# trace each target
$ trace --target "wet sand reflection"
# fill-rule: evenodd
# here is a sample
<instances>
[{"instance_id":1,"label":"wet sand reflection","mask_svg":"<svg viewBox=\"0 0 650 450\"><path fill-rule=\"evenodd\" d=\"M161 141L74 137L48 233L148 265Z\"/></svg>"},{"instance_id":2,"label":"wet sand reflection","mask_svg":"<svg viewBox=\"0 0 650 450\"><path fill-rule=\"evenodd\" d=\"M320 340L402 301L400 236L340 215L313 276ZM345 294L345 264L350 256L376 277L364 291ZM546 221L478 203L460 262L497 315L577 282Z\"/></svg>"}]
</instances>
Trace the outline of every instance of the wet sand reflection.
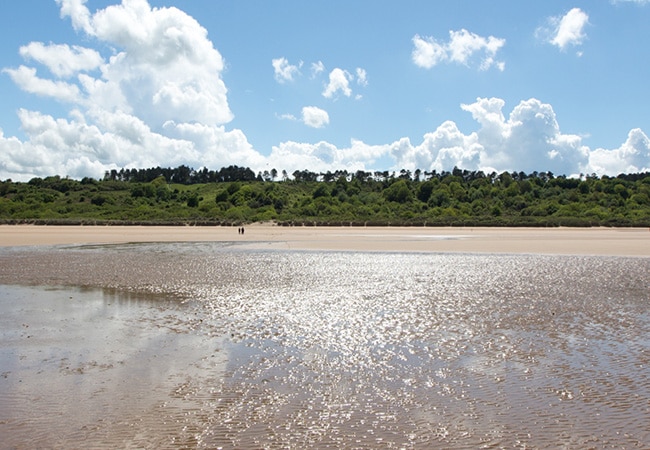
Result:
<instances>
[{"instance_id":1,"label":"wet sand reflection","mask_svg":"<svg viewBox=\"0 0 650 450\"><path fill-rule=\"evenodd\" d=\"M650 444L650 364L649 259L519 255L417 254L247 250L228 244L149 244L11 251L0 255L2 357L0 432L12 446L66 446L183 448L354 447L358 448L505 447L643 447ZM87 286L88 290L15 287L6 285Z\"/></svg>"}]
</instances>

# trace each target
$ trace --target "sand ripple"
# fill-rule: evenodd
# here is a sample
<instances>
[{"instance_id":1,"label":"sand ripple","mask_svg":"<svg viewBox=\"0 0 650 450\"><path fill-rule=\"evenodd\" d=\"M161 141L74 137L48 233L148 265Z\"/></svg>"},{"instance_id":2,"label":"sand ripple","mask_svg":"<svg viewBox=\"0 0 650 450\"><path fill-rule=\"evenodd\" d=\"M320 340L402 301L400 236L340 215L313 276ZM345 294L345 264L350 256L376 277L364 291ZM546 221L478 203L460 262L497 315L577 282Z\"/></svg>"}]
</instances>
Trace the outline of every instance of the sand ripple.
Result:
<instances>
[{"instance_id":1,"label":"sand ripple","mask_svg":"<svg viewBox=\"0 0 650 450\"><path fill-rule=\"evenodd\" d=\"M66 446L176 448L261 448L350 447L357 448L598 447L647 447L650 443L650 341L649 286L650 260L601 257L259 251L223 244L154 244L12 250L0 254L0 283L71 287L52 291L4 286L2 293L2 371L0 399L7 406L0 415L0 431L12 447Z\"/></svg>"}]
</instances>

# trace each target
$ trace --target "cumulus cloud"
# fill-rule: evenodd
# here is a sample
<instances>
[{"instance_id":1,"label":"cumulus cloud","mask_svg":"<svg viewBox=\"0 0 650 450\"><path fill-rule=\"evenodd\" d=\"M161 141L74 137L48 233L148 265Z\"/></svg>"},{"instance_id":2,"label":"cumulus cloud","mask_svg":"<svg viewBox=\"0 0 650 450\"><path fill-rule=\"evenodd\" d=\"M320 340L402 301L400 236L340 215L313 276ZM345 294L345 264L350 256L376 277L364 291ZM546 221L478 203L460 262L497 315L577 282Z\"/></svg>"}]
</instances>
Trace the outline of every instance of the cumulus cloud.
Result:
<instances>
[{"instance_id":1,"label":"cumulus cloud","mask_svg":"<svg viewBox=\"0 0 650 450\"><path fill-rule=\"evenodd\" d=\"M507 120L502 112L505 102L500 99L492 99L479 99L473 104L461 105L462 109L471 113L473 117L481 126L477 134L483 149L481 164L487 167L494 167L500 170L522 170L526 172L548 170L557 173L579 173L588 161L588 149L582 145L580 136L562 134L552 106L535 99L520 102L513 110Z\"/></svg>"},{"instance_id":2,"label":"cumulus cloud","mask_svg":"<svg viewBox=\"0 0 650 450\"><path fill-rule=\"evenodd\" d=\"M0 134L0 147L3 151L0 160L0 172L3 177L19 180L36 176L46 176L54 174L63 174L78 178L86 176L99 177L107 170L124 167L147 168L163 164L173 166L188 164L197 167L222 167L225 161L232 161L232 154L237 153L237 163L261 168L263 159L250 145L240 130L226 131L221 127L198 124L168 122L165 126L165 134L153 132L147 124L135 117L126 113L97 110L83 117L78 111L73 119L57 119L47 114L21 109L19 113L22 130L31 137L26 143L12 137L6 138Z\"/></svg>"},{"instance_id":3,"label":"cumulus cloud","mask_svg":"<svg viewBox=\"0 0 650 450\"><path fill-rule=\"evenodd\" d=\"M461 105L461 109L470 113L477 123L477 128L467 133L461 131L454 121L445 121L433 131L425 134L420 143L413 143L407 136L392 143L371 146L355 139L347 148L338 148L324 141L317 144L286 142L274 147L267 161L273 166L287 168L289 172L306 168L319 172L344 168L348 170L372 170L375 162L383 158L390 158L393 162L392 170L426 170L449 171L456 167L471 170L482 170L486 173L508 171L550 171L557 175L576 175L582 173L595 173L599 175L644 171L650 169L650 140L640 129L632 130L626 141L616 150L597 149L593 151L583 144L580 136L562 133L552 106L533 98L519 103L508 114L504 114L505 102L498 98L478 98L474 103Z\"/></svg>"},{"instance_id":4,"label":"cumulus cloud","mask_svg":"<svg viewBox=\"0 0 650 450\"><path fill-rule=\"evenodd\" d=\"M46 45L40 42L33 42L20 48L19 53L23 58L36 61L47 67L52 73L58 77L68 77L82 71L91 71L100 67L104 61L100 54L95 50L78 46L69 46L65 44L57 45Z\"/></svg>"},{"instance_id":5,"label":"cumulus cloud","mask_svg":"<svg viewBox=\"0 0 650 450\"><path fill-rule=\"evenodd\" d=\"M585 28L589 21L588 15L579 8L573 8L563 16L549 17L547 25L539 28L536 31L537 36L551 44L556 46L561 50L565 50L570 46L580 46L586 37Z\"/></svg>"},{"instance_id":6,"label":"cumulus cloud","mask_svg":"<svg viewBox=\"0 0 650 450\"><path fill-rule=\"evenodd\" d=\"M414 145L406 138L391 145L390 152L396 162L395 168L438 170L449 170L455 166L470 170L497 171L550 171L556 174L574 175L580 173L613 174L648 170L650 166L650 142L645 134L639 129L632 130L627 140L620 148L612 150L599 149L592 151L583 144L580 136L562 133L551 105L532 99L520 102L506 118L503 112L505 102L498 98L478 98L474 103L461 105L462 109L470 113L480 126L478 130L465 134L460 131L454 122L446 121L433 132L425 134L422 144Z\"/></svg>"},{"instance_id":7,"label":"cumulus cloud","mask_svg":"<svg viewBox=\"0 0 650 450\"><path fill-rule=\"evenodd\" d=\"M336 98L338 92L346 97L352 97L352 90L351 85L356 79L356 84L362 87L366 87L368 83L367 73L365 69L359 67L355 69L354 74L347 70L340 68L334 68L329 74L328 81L321 94L326 98ZM324 65L319 60L318 64L312 65L312 72L315 76L324 70ZM361 98L361 94L354 97L357 99Z\"/></svg>"},{"instance_id":8,"label":"cumulus cloud","mask_svg":"<svg viewBox=\"0 0 650 450\"><path fill-rule=\"evenodd\" d=\"M334 68L329 75L329 81L322 94L325 98L331 98L339 91L347 97L351 97L351 89L349 85L352 79L352 75L348 72L339 68Z\"/></svg>"},{"instance_id":9,"label":"cumulus cloud","mask_svg":"<svg viewBox=\"0 0 650 450\"><path fill-rule=\"evenodd\" d=\"M304 124L310 127L317 128L321 128L329 124L329 117L328 112L324 110L314 106L307 106L302 108L302 120Z\"/></svg>"},{"instance_id":10,"label":"cumulus cloud","mask_svg":"<svg viewBox=\"0 0 650 450\"><path fill-rule=\"evenodd\" d=\"M349 171L364 170L369 170L376 160L387 154L390 146L384 145L370 145L358 140L351 140L350 147L340 149L330 143L323 141L314 144L308 143L300 143L292 141L285 142L273 147L268 159L268 164L273 167L281 167L289 173L294 171L307 169L316 172L323 172L344 169Z\"/></svg>"},{"instance_id":11,"label":"cumulus cloud","mask_svg":"<svg viewBox=\"0 0 650 450\"><path fill-rule=\"evenodd\" d=\"M229 122L233 117L227 102L227 90L221 78L224 65L223 59L207 37L207 31L193 18L176 8L151 8L146 0L124 0L120 5L112 5L91 14L85 6L85 0L59 0L62 17L70 17L74 27L108 45L116 47L119 51L110 57L109 62L101 67L101 78L85 78L83 86L95 88L87 94L96 94L99 87L101 92L117 92L123 103L115 106L113 97L99 95L88 98L89 102L106 109L118 107L143 119L156 128L169 119L179 121L197 121L216 125Z\"/></svg>"},{"instance_id":12,"label":"cumulus cloud","mask_svg":"<svg viewBox=\"0 0 650 450\"><path fill-rule=\"evenodd\" d=\"M505 63L495 59L497 53L505 44L507 40L490 36L486 38L470 32L462 28L460 31L449 31L450 38L448 42L440 42L432 37L422 37L416 34L412 39L414 46L412 53L412 60L417 66L428 69L444 62L453 62L468 66L478 59L480 70L487 70L493 66L502 71L505 67Z\"/></svg>"},{"instance_id":13,"label":"cumulus cloud","mask_svg":"<svg viewBox=\"0 0 650 450\"><path fill-rule=\"evenodd\" d=\"M470 170L478 170L480 166L480 154L483 149L475 132L465 136L453 121L444 121L435 131L425 134L421 144L413 145L408 138L404 138L390 145L390 154L396 160L395 168L435 170L439 171L448 170L454 167L461 167Z\"/></svg>"},{"instance_id":14,"label":"cumulus cloud","mask_svg":"<svg viewBox=\"0 0 650 450\"><path fill-rule=\"evenodd\" d=\"M55 81L38 77L36 73L36 69L23 66L16 69L4 69L3 72L7 73L18 86L24 91L41 96L53 98L65 102L76 103L81 101L81 91L77 85L61 81Z\"/></svg>"},{"instance_id":15,"label":"cumulus cloud","mask_svg":"<svg viewBox=\"0 0 650 450\"><path fill-rule=\"evenodd\" d=\"M274 71L275 79L280 83L290 82L294 81L295 77L300 74L300 66L302 66L301 62L299 66L289 64L288 60L283 57L281 58L273 59L272 64Z\"/></svg>"},{"instance_id":16,"label":"cumulus cloud","mask_svg":"<svg viewBox=\"0 0 650 450\"><path fill-rule=\"evenodd\" d=\"M357 67L353 73L338 67L330 71L322 91L321 95L326 98L336 100L339 95L347 97L351 97L353 93L353 86L356 79L356 85L361 88L367 87L368 81L368 77L365 69ZM300 120L306 125L313 128L322 128L329 124L329 114L325 111L319 108L312 106L307 106L302 109L302 114ZM283 83L289 81L293 81L295 74L299 74L299 66L291 66L285 58L273 59L273 64L275 71L276 81ZM310 69L311 74L310 79L314 81L325 69L325 64L321 61L311 64ZM296 120L295 116L291 114L284 114L276 113L275 117L281 120ZM362 95L358 93L353 97L358 100L362 99Z\"/></svg>"},{"instance_id":17,"label":"cumulus cloud","mask_svg":"<svg viewBox=\"0 0 650 450\"><path fill-rule=\"evenodd\" d=\"M637 128L630 131L626 140L619 148L610 150L599 148L590 153L589 165L585 173L607 174L630 173L644 172L650 170L650 139L642 130Z\"/></svg>"},{"instance_id":18,"label":"cumulus cloud","mask_svg":"<svg viewBox=\"0 0 650 450\"><path fill-rule=\"evenodd\" d=\"M20 110L18 116L27 140L23 142L13 137L0 136L0 173L19 180L34 175L64 174L77 177L102 175L103 170L118 167L146 167L162 164L191 164L199 167L211 161L218 167L233 160L234 153L242 161L260 163L261 156L253 150L240 130L226 131L223 125L233 119L227 100L227 89L221 77L225 62L207 37L207 31L194 19L176 8L151 8L146 0L130 0L90 13L84 0L58 0L62 17L70 19L75 29L98 41L100 47L111 48L111 54L105 59L98 51L78 46L32 42L20 48L19 53L26 61L40 64L48 69L52 77L38 76L36 68L24 65L2 70L24 91L58 100L72 107L69 118L59 119L34 111ZM186 127L202 124L190 133Z\"/></svg>"},{"instance_id":19,"label":"cumulus cloud","mask_svg":"<svg viewBox=\"0 0 650 450\"><path fill-rule=\"evenodd\" d=\"M372 145L354 139L342 149L328 142L306 143L287 141L272 147L270 155L265 157L253 148L241 130L224 128L233 118L222 76L224 61L207 36L206 30L184 12L172 7L151 8L146 0L130 0L90 13L84 0L58 0L62 16L70 19L73 27L88 40L111 53L104 55L95 50L63 44L29 43L19 50L26 64L3 70L21 90L61 102L68 112L64 118L22 108L17 113L25 139L5 135L0 128L0 179L26 180L34 176L67 175L77 178L101 176L105 171L119 168L186 165L216 169L231 164L250 167L255 171L270 167L289 171L308 169L314 171L383 169L390 163L394 169L451 170L455 166L471 170L551 171L558 174L596 173L600 175L650 170L650 141L641 129L632 129L624 142L616 149L589 149L578 135L562 133L552 106L534 98L515 104L511 111L506 111L504 99L480 98L459 107L471 115L477 126L464 132L452 120L433 125L418 144L405 137L391 143ZM414 38L413 62L423 67L452 62L486 69L500 64L495 57L505 41L494 38L483 38L463 30L450 33L450 42L439 43L430 38ZM322 95L328 98L351 97L353 88L366 86L368 78L363 68L348 71L337 67L330 72ZM310 105L302 110L302 117L281 116L316 128L329 125L328 112ZM279 57L276 64L281 77L296 76L300 68ZM326 72L321 61L310 67L313 75Z\"/></svg>"},{"instance_id":20,"label":"cumulus cloud","mask_svg":"<svg viewBox=\"0 0 650 450\"><path fill-rule=\"evenodd\" d=\"M581 145L581 137L574 135L568 135L561 132L552 107L535 99L520 102L513 110L507 121L501 111L506 102L500 99L478 99L474 104L460 106L471 114L481 125L478 136L485 152L481 162L487 166L497 167L508 170L539 171L548 169L559 174L567 170L578 174L588 161L588 149Z\"/></svg>"},{"instance_id":21,"label":"cumulus cloud","mask_svg":"<svg viewBox=\"0 0 650 450\"><path fill-rule=\"evenodd\" d=\"M73 28L78 31L84 31L89 34L93 34L93 29L91 25L91 15L85 4L87 0L56 0L56 1L60 8L61 17L71 17Z\"/></svg>"}]
</instances>

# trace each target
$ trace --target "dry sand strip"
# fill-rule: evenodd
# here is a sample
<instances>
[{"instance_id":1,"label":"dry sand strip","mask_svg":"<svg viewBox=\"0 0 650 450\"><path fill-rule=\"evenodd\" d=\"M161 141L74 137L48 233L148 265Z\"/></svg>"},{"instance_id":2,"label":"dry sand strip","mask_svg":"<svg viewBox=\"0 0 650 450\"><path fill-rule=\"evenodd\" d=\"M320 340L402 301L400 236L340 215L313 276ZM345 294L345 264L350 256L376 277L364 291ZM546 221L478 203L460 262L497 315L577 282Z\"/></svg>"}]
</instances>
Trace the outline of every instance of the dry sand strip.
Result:
<instances>
[{"instance_id":1,"label":"dry sand strip","mask_svg":"<svg viewBox=\"0 0 650 450\"><path fill-rule=\"evenodd\" d=\"M245 227L245 234L238 234L238 227L148 226L60 226L0 225L0 247L15 246L130 243L141 242L239 242L251 248L306 250L388 251L559 254L650 257L650 230L645 228L486 228L452 227L437 228L429 227L283 227L270 224L253 224Z\"/></svg>"}]
</instances>

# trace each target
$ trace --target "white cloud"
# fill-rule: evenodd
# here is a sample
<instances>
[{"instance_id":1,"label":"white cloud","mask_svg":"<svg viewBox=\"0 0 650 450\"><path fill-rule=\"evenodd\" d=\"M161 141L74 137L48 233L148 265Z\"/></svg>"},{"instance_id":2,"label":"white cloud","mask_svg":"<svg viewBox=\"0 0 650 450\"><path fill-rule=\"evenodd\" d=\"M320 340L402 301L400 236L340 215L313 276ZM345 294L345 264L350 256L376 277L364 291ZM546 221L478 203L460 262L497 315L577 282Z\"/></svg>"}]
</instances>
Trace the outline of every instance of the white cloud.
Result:
<instances>
[{"instance_id":1,"label":"white cloud","mask_svg":"<svg viewBox=\"0 0 650 450\"><path fill-rule=\"evenodd\" d=\"M210 125L168 122L164 127L165 135L153 131L141 120L126 113L97 110L84 117L77 112L74 119L57 119L35 111L19 110L19 116L22 130L29 136L29 141L23 142L13 137L6 138L0 134L0 178L11 178L15 180L24 180L36 176L48 176L54 174L67 175L77 178L86 176L99 177L108 169L126 167L146 168L161 165L177 166L183 164L195 167L222 167L227 162L254 167L263 167L264 158L250 146L242 132L238 130L229 131ZM92 118L93 124L86 123ZM238 155L234 161L233 154Z\"/></svg>"},{"instance_id":2,"label":"white cloud","mask_svg":"<svg viewBox=\"0 0 650 450\"><path fill-rule=\"evenodd\" d=\"M438 43L432 37L422 38L418 35L415 35L412 40L415 48L412 53L412 60L417 66L428 69L446 60L447 56L444 46Z\"/></svg>"},{"instance_id":3,"label":"white cloud","mask_svg":"<svg viewBox=\"0 0 650 450\"><path fill-rule=\"evenodd\" d=\"M506 67L504 62L495 60L496 54L506 43L505 39L490 36L486 38L470 32L462 28L460 31L449 31L450 38L448 42L440 43L432 37L422 37L416 34L412 39L414 46L412 53L412 60L418 66L427 69L444 62L453 62L469 66L475 59L479 60L479 70L487 70L493 66L502 71Z\"/></svg>"},{"instance_id":4,"label":"white cloud","mask_svg":"<svg viewBox=\"0 0 650 450\"><path fill-rule=\"evenodd\" d=\"M475 103L468 105L461 105L462 109L468 111L481 126L477 133L479 141L483 148L481 164L503 170L513 170L529 172L550 170L555 173L579 173L588 161L588 149L582 145L580 136L562 134L552 106L535 99L520 102L513 110L507 120L501 111L506 102L500 99L479 99Z\"/></svg>"},{"instance_id":5,"label":"white cloud","mask_svg":"<svg viewBox=\"0 0 650 450\"><path fill-rule=\"evenodd\" d=\"M217 127L199 123L181 123L179 124L169 124L166 128L175 139L181 143L188 142L193 145L193 152L187 156L182 154L179 159L186 160L185 164L196 167L207 167L217 169L230 164L236 164L258 170L264 167L267 160L251 146L243 132L237 129L226 131L223 126Z\"/></svg>"},{"instance_id":6,"label":"white cloud","mask_svg":"<svg viewBox=\"0 0 650 450\"><path fill-rule=\"evenodd\" d=\"M278 119L283 120L296 121L297 119L295 115L288 113L284 113L286 114L276 114L276 116Z\"/></svg>"},{"instance_id":7,"label":"white cloud","mask_svg":"<svg viewBox=\"0 0 650 450\"><path fill-rule=\"evenodd\" d=\"M339 149L330 143L322 141L314 144L293 142L294 141L285 142L273 147L268 160L268 166L282 168L290 174L294 171L307 169L316 172L323 172L344 169L349 171L366 170L379 158L387 154L390 147L386 145L372 146L357 140L352 140L349 148Z\"/></svg>"},{"instance_id":8,"label":"white cloud","mask_svg":"<svg viewBox=\"0 0 650 450\"><path fill-rule=\"evenodd\" d=\"M40 78L36 75L36 69L22 66L17 69L4 69L3 72L7 73L18 86L24 91L41 96L53 98L65 102L76 103L81 101L81 93L77 85L68 83L61 81L56 81Z\"/></svg>"},{"instance_id":9,"label":"white cloud","mask_svg":"<svg viewBox=\"0 0 650 450\"><path fill-rule=\"evenodd\" d=\"M307 106L302 108L302 119L304 124L311 127L316 128L321 128L329 124L329 117L328 113L324 110L314 106Z\"/></svg>"},{"instance_id":10,"label":"white cloud","mask_svg":"<svg viewBox=\"0 0 650 450\"><path fill-rule=\"evenodd\" d=\"M621 173L633 173L650 171L650 139L642 130L637 128L630 131L626 141L617 149L609 150L598 148L590 153L589 164L585 171L587 173L595 173L599 175L609 174L613 175Z\"/></svg>"},{"instance_id":11,"label":"white cloud","mask_svg":"<svg viewBox=\"0 0 650 450\"><path fill-rule=\"evenodd\" d=\"M589 22L589 16L579 8L573 8L563 16L552 17L548 19L548 25L536 29L536 35L540 38L557 47L562 50L566 50L570 46L580 46L586 37L584 29Z\"/></svg>"},{"instance_id":12,"label":"white cloud","mask_svg":"<svg viewBox=\"0 0 650 450\"><path fill-rule=\"evenodd\" d=\"M311 64L311 77L314 78L324 71L325 67L321 60L317 62Z\"/></svg>"},{"instance_id":13,"label":"white cloud","mask_svg":"<svg viewBox=\"0 0 650 450\"><path fill-rule=\"evenodd\" d=\"M52 73L58 77L68 77L80 71L91 71L100 67L103 63L103 59L99 53L95 50L78 46L69 46L65 44L59 45L46 45L40 42L33 42L20 48L20 54L23 58L34 60L46 66Z\"/></svg>"},{"instance_id":14,"label":"white cloud","mask_svg":"<svg viewBox=\"0 0 650 450\"><path fill-rule=\"evenodd\" d=\"M316 172L329 170L338 159L337 155L338 151L335 146L326 142L320 142L316 144L301 143L289 141L285 142L273 147L272 151L269 157L269 165L273 167L281 167L289 173L291 173L296 170L302 170L306 169Z\"/></svg>"},{"instance_id":15,"label":"white cloud","mask_svg":"<svg viewBox=\"0 0 650 450\"><path fill-rule=\"evenodd\" d=\"M479 125L477 129L468 133L463 133L453 121L445 121L433 131L425 134L420 144L414 144L406 137L389 144L371 146L359 141L352 141L348 148L338 148L323 142L316 144L286 142L274 147L268 161L270 165L294 170L307 168L315 172L340 169L355 170L371 170L374 163L380 159L388 157L393 160L392 170L451 170L455 167L471 170L496 171L522 171L529 173L536 171L550 171L557 175L572 175L582 173L612 174L650 170L650 141L641 130L632 130L627 140L620 148L612 150L600 149L593 151L583 144L580 136L562 133L552 106L535 99L520 101L506 117L503 111L506 102L498 98L478 98L473 104L460 105L462 109L470 113Z\"/></svg>"},{"instance_id":16,"label":"white cloud","mask_svg":"<svg viewBox=\"0 0 650 450\"><path fill-rule=\"evenodd\" d=\"M454 122L446 121L432 133L427 133L420 145L412 145L408 139L403 139L391 145L391 154L396 160L395 168L438 170L450 170L455 166L470 170L497 171L550 171L556 174L574 175L581 173L592 173L614 175L622 172L631 173L650 170L650 139L639 129L632 130L624 144L617 149L609 150L601 149L591 150L583 144L580 136L562 133L551 105L532 99L520 102L512 111L507 119L503 113L504 100L496 98L479 98L474 104L460 105L462 109L470 113L480 126L479 130L466 134L462 133Z\"/></svg>"},{"instance_id":17,"label":"white cloud","mask_svg":"<svg viewBox=\"0 0 650 450\"><path fill-rule=\"evenodd\" d=\"M91 15L85 4L87 0L55 0L60 7L62 18L67 17L71 18L74 29L78 31L83 31L89 34L92 34Z\"/></svg>"},{"instance_id":18,"label":"white cloud","mask_svg":"<svg viewBox=\"0 0 650 450\"><path fill-rule=\"evenodd\" d=\"M396 162L394 168L399 170L403 168L411 170L419 169L443 171L455 167L461 167L470 170L478 170L480 166L480 153L482 148L478 142L477 134L464 135L452 121L446 121L433 132L425 134L422 143L414 146L407 137L392 144L390 152Z\"/></svg>"},{"instance_id":19,"label":"white cloud","mask_svg":"<svg viewBox=\"0 0 650 450\"><path fill-rule=\"evenodd\" d=\"M74 26L106 44L117 47L117 51L101 69L101 78L86 77L81 81L86 87L90 86L88 102L106 109L118 107L122 110L132 112L153 127L160 127L166 120L185 121L197 121L216 125L229 122L233 117L228 105L225 85L221 79L224 63L221 56L207 37L207 31L194 19L176 8L151 8L146 0L124 0L122 4L110 6L91 15L82 0L61 0L61 16L70 16ZM119 98L123 103L115 106L115 98Z\"/></svg>"},{"instance_id":20,"label":"white cloud","mask_svg":"<svg viewBox=\"0 0 650 450\"><path fill-rule=\"evenodd\" d=\"M23 130L31 138L24 143L14 137L5 137L0 129L0 179L24 180L36 176L64 174L79 178L86 176L100 176L105 171L113 168L187 164L196 167L221 168L227 162L253 168L254 172L270 166L290 172L306 169L317 172L348 170L377 170L373 166L379 159L392 158L392 170L450 170L456 167L470 170L497 171L551 171L556 174L595 173L599 175L650 171L650 141L641 129L631 130L626 140L619 148L591 150L583 144L581 137L561 132L552 107L535 99L519 102L507 116L502 112L506 102L497 98L480 98L471 104L461 105L462 109L470 113L478 125L476 130L464 134L453 121L445 121L433 131L425 134L420 144L414 144L406 137L389 144L369 145L354 139L347 148L339 148L327 142L310 143L286 142L275 145L267 158L252 148L241 131L195 123L165 123L165 135L153 132L142 120L125 113L110 113L103 110L85 115L74 110L72 120L58 119L36 112L21 110L19 114Z\"/></svg>"},{"instance_id":21,"label":"white cloud","mask_svg":"<svg viewBox=\"0 0 650 450\"><path fill-rule=\"evenodd\" d=\"M275 79L280 83L290 82L294 81L294 77L300 74L300 70L299 67L302 66L302 62L299 66L289 64L288 60L283 57L272 60L272 65L274 69Z\"/></svg>"},{"instance_id":22,"label":"white cloud","mask_svg":"<svg viewBox=\"0 0 650 450\"><path fill-rule=\"evenodd\" d=\"M18 115L27 140L22 142L14 137L0 137L0 173L18 179L36 175L102 176L103 169L118 167L146 167L158 165L191 164L199 167L211 161L220 166L233 160L235 154L246 161L259 163L259 154L252 149L241 131L226 131L221 125L230 121L233 116L228 105L226 88L221 76L224 66L223 59L207 37L207 31L194 19L176 8L151 8L146 0L127 0L91 14L82 0L58 0L62 17L70 17L74 28L99 42L99 47L110 47L113 53L105 60L98 51L78 46L32 43L20 48L20 55L27 60L44 65L55 78L39 78L35 68L25 66L4 69L18 87L27 92L69 103L73 108L68 119L56 119L49 115L33 111L21 110ZM193 140L185 138L183 124L200 124L204 127L190 134Z\"/></svg>"},{"instance_id":23,"label":"white cloud","mask_svg":"<svg viewBox=\"0 0 650 450\"><path fill-rule=\"evenodd\" d=\"M217 168L232 164L250 167L256 172L272 166L280 170L373 170L376 162L392 161L394 169L450 170L455 166L473 170L547 171L562 174L588 173L609 174L650 170L650 142L642 130L634 128L620 148L590 150L577 135L562 133L552 106L535 99L522 101L506 114L502 98L482 98L460 107L476 120L476 128L463 133L454 121L444 121L415 144L407 136L389 144L371 145L354 139L344 149L327 142L310 143L284 142L273 147L270 156L264 156L253 148L242 131L223 127L233 118L228 104L226 87L222 79L224 61L207 36L207 32L194 19L175 8L151 8L145 0L127 0L91 14L84 0L58 0L62 16L70 18L75 29L96 41L99 49L110 48L112 53L104 57L95 51L76 46L33 43L21 48L24 60L41 64L51 72L49 79L26 65L3 70L17 86L27 92L64 102L70 111L64 119L46 113L24 109L17 111L25 140L0 132L0 179L26 180L34 176L60 175L101 177L104 171L124 167L180 166ZM480 37L463 30L450 33L450 42L440 44L429 38L414 37L414 62L426 68L447 61L485 69L502 65L495 56L506 41ZM368 79L364 68L349 72L335 67L322 93L325 97L352 96L352 86L364 87ZM307 106L299 118L289 114L280 118L302 121L310 126L325 126L330 122L326 111ZM323 62L311 66L312 75L325 71ZM277 65L296 74L287 60Z\"/></svg>"},{"instance_id":24,"label":"white cloud","mask_svg":"<svg viewBox=\"0 0 650 450\"><path fill-rule=\"evenodd\" d=\"M569 45L580 45L585 38L584 28L588 23L588 15L578 8L573 8L560 20L557 32L552 40L552 43L562 49L564 49Z\"/></svg>"},{"instance_id":25,"label":"white cloud","mask_svg":"<svg viewBox=\"0 0 650 450\"><path fill-rule=\"evenodd\" d=\"M357 68L356 70L357 84L365 87L368 83L366 70L361 68Z\"/></svg>"},{"instance_id":26,"label":"white cloud","mask_svg":"<svg viewBox=\"0 0 650 450\"><path fill-rule=\"evenodd\" d=\"M331 98L339 91L347 97L350 97L352 92L349 84L352 79L352 75L348 72L339 68L334 68L329 75L329 81L326 87L322 93L323 96L327 98Z\"/></svg>"}]
</instances>

